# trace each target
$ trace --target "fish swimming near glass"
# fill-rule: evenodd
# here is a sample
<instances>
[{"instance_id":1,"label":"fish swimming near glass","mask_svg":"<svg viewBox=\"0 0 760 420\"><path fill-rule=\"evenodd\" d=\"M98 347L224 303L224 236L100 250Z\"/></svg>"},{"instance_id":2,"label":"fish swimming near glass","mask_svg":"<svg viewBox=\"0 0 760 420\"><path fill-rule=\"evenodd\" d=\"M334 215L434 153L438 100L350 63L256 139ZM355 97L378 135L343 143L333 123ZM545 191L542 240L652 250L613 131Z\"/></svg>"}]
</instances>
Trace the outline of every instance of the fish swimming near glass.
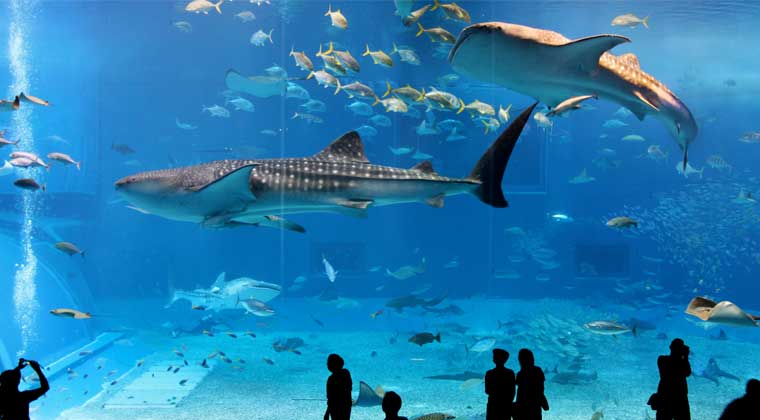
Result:
<instances>
[{"instance_id":1,"label":"fish swimming near glass","mask_svg":"<svg viewBox=\"0 0 760 420\"><path fill-rule=\"evenodd\" d=\"M536 104L523 111L482 156L466 178L449 178L437 174L428 160L407 169L375 165L368 162L359 134L349 131L320 152L310 157L260 160L223 160L192 166L145 172L125 177L116 182L115 188L129 203L145 212L173 220L195 222L209 228L225 228L245 225L274 227L287 230L304 231L301 227L276 215L283 214L325 212L335 212L358 217L366 216L368 208L410 202L422 202L437 208L443 207L445 196L471 194L492 207L503 208L508 206L501 187L503 176L515 145Z\"/></svg>"},{"instance_id":2,"label":"fish swimming near glass","mask_svg":"<svg viewBox=\"0 0 760 420\"><path fill-rule=\"evenodd\" d=\"M475 79L502 85L512 90L531 96L553 108L569 98L585 95L594 95L617 103L627 108L642 121L647 114L658 118L677 142L684 155L683 163L684 168L688 158L688 148L698 134L696 121L687 106L661 82L641 69L637 57L631 53L616 56L607 51L630 40L624 36L603 34L571 40L554 31L501 22L487 22L471 25L462 31L449 54L449 61L454 69Z\"/></svg>"}]
</instances>

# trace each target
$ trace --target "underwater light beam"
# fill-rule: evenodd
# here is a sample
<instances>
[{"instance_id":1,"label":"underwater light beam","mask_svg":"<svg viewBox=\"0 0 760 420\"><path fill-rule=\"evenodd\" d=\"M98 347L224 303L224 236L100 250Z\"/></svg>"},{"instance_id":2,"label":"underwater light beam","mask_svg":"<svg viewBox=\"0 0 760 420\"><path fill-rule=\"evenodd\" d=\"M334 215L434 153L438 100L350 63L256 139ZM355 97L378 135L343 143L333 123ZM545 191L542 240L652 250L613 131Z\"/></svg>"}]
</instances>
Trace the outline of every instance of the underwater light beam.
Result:
<instances>
[{"instance_id":1,"label":"underwater light beam","mask_svg":"<svg viewBox=\"0 0 760 420\"><path fill-rule=\"evenodd\" d=\"M24 190L21 194L20 213L23 220L21 224L20 241L22 260L18 265L14 278L14 289L13 293L15 317L21 333L21 345L18 352L19 357L28 350L30 344L35 338L35 326L39 305L36 295L37 258L32 247L32 233L34 229L34 221L39 205L37 197L33 191ZM29 27L28 22L33 13L36 0L13 0L8 3L11 19L9 28L8 51L12 81L8 97L13 97L21 92L30 91L29 68L27 60L28 52L25 29ZM25 106L12 113L10 127L19 140L20 150L34 150L31 107Z\"/></svg>"}]
</instances>

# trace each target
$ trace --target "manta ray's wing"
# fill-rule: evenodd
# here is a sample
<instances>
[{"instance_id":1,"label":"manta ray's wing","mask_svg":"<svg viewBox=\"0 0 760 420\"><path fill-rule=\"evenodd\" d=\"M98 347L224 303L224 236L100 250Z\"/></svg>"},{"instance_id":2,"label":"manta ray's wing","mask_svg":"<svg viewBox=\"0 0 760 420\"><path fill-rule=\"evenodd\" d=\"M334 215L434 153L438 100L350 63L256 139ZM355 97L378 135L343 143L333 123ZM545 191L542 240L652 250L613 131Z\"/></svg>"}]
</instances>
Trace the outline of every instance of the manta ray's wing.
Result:
<instances>
[{"instance_id":1,"label":"manta ray's wing","mask_svg":"<svg viewBox=\"0 0 760 420\"><path fill-rule=\"evenodd\" d=\"M710 313L715 306L716 306L716 302L706 298L698 296L692 299L687 308L685 312L690 315L694 316L704 321L708 321L710 317Z\"/></svg>"},{"instance_id":2,"label":"manta ray's wing","mask_svg":"<svg viewBox=\"0 0 760 420\"><path fill-rule=\"evenodd\" d=\"M378 390L373 390L371 386L364 382L360 380L360 387L359 394L356 400L353 405L365 407L377 406L381 405L382 401L382 397L379 393L383 392L381 387L378 387Z\"/></svg>"},{"instance_id":3,"label":"manta ray's wing","mask_svg":"<svg viewBox=\"0 0 760 420\"><path fill-rule=\"evenodd\" d=\"M758 324L754 317L748 314L732 302L726 301L722 301L716 305L710 313L708 321L718 323L729 324L739 326L758 326Z\"/></svg>"}]
</instances>

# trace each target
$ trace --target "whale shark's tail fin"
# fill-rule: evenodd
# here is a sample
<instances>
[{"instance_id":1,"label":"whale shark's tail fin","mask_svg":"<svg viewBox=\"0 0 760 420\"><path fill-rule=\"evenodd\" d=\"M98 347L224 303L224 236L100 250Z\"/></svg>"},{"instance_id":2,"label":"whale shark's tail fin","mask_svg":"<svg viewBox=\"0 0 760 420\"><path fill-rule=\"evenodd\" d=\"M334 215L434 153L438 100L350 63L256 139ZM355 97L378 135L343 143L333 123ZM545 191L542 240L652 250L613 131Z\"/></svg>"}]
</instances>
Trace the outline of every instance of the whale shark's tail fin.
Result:
<instances>
[{"instance_id":1,"label":"whale shark's tail fin","mask_svg":"<svg viewBox=\"0 0 760 420\"><path fill-rule=\"evenodd\" d=\"M468 177L473 180L482 182L473 192L481 201L494 207L499 208L507 207L508 203L504 196L501 186L505 170L514 147L524 127L537 103L535 103L526 109L516 118L512 122L482 156Z\"/></svg>"}]
</instances>

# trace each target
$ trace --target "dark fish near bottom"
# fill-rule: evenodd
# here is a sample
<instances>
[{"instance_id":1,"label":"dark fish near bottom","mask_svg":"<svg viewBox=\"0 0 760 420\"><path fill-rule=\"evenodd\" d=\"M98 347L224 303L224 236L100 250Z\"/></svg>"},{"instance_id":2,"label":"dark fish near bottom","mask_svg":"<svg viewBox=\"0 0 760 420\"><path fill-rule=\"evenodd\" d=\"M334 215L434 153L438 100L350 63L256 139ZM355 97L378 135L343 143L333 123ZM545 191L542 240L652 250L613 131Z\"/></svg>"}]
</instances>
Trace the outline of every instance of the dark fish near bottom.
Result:
<instances>
[{"instance_id":1,"label":"dark fish near bottom","mask_svg":"<svg viewBox=\"0 0 760 420\"><path fill-rule=\"evenodd\" d=\"M46 189L45 185L40 186L36 181L30 178L22 178L14 181L14 185L20 188L27 190L36 191L40 189L44 192Z\"/></svg>"},{"instance_id":2,"label":"dark fish near bottom","mask_svg":"<svg viewBox=\"0 0 760 420\"><path fill-rule=\"evenodd\" d=\"M420 346L434 342L434 341L441 342L441 338L440 333L434 335L431 333L426 332L422 333L419 333L412 336L408 341L412 343L416 344Z\"/></svg>"},{"instance_id":3,"label":"dark fish near bottom","mask_svg":"<svg viewBox=\"0 0 760 420\"><path fill-rule=\"evenodd\" d=\"M429 413L431 414L426 414L418 417L414 420L448 420L456 418L455 416L449 414L441 413Z\"/></svg>"},{"instance_id":4,"label":"dark fish near bottom","mask_svg":"<svg viewBox=\"0 0 760 420\"><path fill-rule=\"evenodd\" d=\"M445 380L466 381L472 379L483 379L484 375L480 373L470 371L466 371L462 373L452 374L445 374L430 376L425 377L425 379L440 380Z\"/></svg>"}]
</instances>

